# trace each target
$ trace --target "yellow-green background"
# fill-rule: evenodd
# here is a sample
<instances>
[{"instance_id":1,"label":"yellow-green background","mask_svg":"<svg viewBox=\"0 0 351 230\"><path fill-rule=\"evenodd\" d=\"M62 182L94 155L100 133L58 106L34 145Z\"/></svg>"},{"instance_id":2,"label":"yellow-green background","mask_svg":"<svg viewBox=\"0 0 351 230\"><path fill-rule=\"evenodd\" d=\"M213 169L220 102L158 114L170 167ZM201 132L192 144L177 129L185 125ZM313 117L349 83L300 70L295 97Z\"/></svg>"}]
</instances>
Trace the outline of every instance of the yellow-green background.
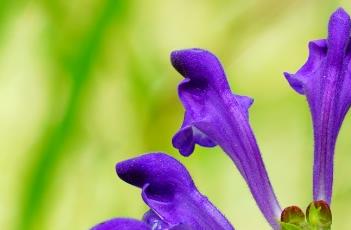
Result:
<instances>
[{"instance_id":1,"label":"yellow-green background","mask_svg":"<svg viewBox=\"0 0 351 230\"><path fill-rule=\"evenodd\" d=\"M244 182L231 162L219 148L210 149L198 148L190 158L182 158L171 145L171 138L182 121L183 109L177 97L176 88L181 78L172 68L169 62L169 53L175 49L194 47L206 48L217 54L222 61L233 89L236 93L252 96L256 100L250 111L250 119L258 140L271 180L282 206L297 204L304 209L311 200L312 160L313 143L310 117L304 97L298 95L288 85L282 75L283 71L295 71L303 64L307 56L307 44L309 40L325 37L328 17L339 5L351 11L351 1L289 0L215 0L211 1L165 0L115 0L7 1L0 1L0 215L0 229L29 229L38 230L87 229L102 220L118 216L140 218L147 209L140 197L140 190L120 181L113 170L116 162L150 151L164 151L179 159L186 165L199 189L218 207L239 230L258 229L269 229L253 200ZM351 225L351 141L351 121L348 115L341 132L336 151L335 183L333 201L334 229L349 229Z\"/></svg>"}]
</instances>

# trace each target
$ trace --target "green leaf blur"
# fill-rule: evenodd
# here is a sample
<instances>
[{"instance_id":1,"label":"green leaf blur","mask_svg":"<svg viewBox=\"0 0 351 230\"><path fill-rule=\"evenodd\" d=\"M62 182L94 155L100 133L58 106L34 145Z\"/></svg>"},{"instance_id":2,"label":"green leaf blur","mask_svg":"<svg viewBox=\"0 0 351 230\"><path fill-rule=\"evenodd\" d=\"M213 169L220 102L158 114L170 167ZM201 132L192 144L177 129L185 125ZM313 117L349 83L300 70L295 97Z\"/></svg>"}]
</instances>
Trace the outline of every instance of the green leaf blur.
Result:
<instances>
[{"instance_id":1,"label":"green leaf blur","mask_svg":"<svg viewBox=\"0 0 351 230\"><path fill-rule=\"evenodd\" d=\"M171 139L182 121L183 109L177 97L177 84L182 79L170 65L169 54L174 49L201 47L213 51L223 62L232 88L236 93L253 97L255 102L250 110L250 120L257 137L273 185L283 208L294 204L303 207L312 201L312 157L313 145L311 121L306 102L293 91L283 77L282 71L295 71L307 57L307 41L325 37L329 14L340 5L351 13L351 3L347 1L292 1L284 0L248 1L208 0L204 1L122 0L26 1L19 0L0 2L0 166L2 170L0 192L0 229L31 230L86 229L103 220L118 216L140 218L147 209L140 196L140 191L118 179L114 170L115 163L145 152L164 151L179 159L186 165L199 189L224 213L237 229L270 229L256 206L243 180L231 162L219 148L207 149L197 147L195 153L188 158L181 157L171 145ZM349 179L351 120L347 117L336 147L334 195L332 205L333 229L347 229L351 224L351 183Z\"/></svg>"}]
</instances>

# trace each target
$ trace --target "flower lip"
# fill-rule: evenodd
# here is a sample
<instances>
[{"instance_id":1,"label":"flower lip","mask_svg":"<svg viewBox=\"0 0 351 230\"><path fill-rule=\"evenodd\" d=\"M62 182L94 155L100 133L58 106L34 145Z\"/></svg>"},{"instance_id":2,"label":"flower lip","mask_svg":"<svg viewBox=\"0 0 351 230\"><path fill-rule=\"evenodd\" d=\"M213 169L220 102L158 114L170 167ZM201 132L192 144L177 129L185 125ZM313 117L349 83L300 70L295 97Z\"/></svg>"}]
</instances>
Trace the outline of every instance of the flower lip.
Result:
<instances>
[{"instance_id":1,"label":"flower lip","mask_svg":"<svg viewBox=\"0 0 351 230\"><path fill-rule=\"evenodd\" d=\"M201 79L202 81L205 79L209 80L214 78L205 78L223 72L222 66L216 56L207 50L202 49L198 48L193 48L191 49L185 49L173 51L170 56L171 56L171 63L176 70L182 75L186 78L190 77L193 79Z\"/></svg>"},{"instance_id":2,"label":"flower lip","mask_svg":"<svg viewBox=\"0 0 351 230\"><path fill-rule=\"evenodd\" d=\"M142 189L142 197L145 203L149 206L153 213L157 215L162 222L172 227L178 226L174 229L202 229L208 226L211 229L216 229L233 230L232 226L226 218L215 208L211 202L198 191L193 182L191 177L185 167L178 161L172 157L163 153L149 153L121 162L116 165L116 171L119 177L126 182Z\"/></svg>"},{"instance_id":3,"label":"flower lip","mask_svg":"<svg viewBox=\"0 0 351 230\"><path fill-rule=\"evenodd\" d=\"M123 180L128 183L141 188L146 187L148 191L157 191L162 188L165 192L183 188L186 189L194 187L191 177L181 164L168 155L161 153L151 153L121 162L116 164L116 171L118 176ZM173 177L169 175L178 175Z\"/></svg>"},{"instance_id":4,"label":"flower lip","mask_svg":"<svg viewBox=\"0 0 351 230\"><path fill-rule=\"evenodd\" d=\"M184 156L190 156L193 151L194 151L195 145L196 144L198 144L205 147L215 147L217 143L215 143L203 133L194 126L188 125L183 125L183 127L176 133L172 139L172 143L174 147L178 149L180 153Z\"/></svg>"},{"instance_id":5,"label":"flower lip","mask_svg":"<svg viewBox=\"0 0 351 230\"><path fill-rule=\"evenodd\" d=\"M309 56L306 62L296 73L297 74L291 74L287 72L284 72L284 75L291 87L298 93L302 95L306 94L305 93L305 85L308 80L309 80L310 74L316 72L323 62L324 57L327 55L328 48L327 46L327 42L325 39L322 39L318 40L310 41L308 45L310 55Z\"/></svg>"}]
</instances>

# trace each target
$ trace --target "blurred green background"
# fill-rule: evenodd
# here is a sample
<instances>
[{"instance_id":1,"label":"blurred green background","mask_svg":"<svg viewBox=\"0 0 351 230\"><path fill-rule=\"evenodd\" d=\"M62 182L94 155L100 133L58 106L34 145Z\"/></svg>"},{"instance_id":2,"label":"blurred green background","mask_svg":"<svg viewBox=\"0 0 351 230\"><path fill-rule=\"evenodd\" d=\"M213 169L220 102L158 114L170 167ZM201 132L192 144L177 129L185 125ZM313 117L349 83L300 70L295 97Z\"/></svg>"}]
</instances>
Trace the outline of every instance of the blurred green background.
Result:
<instances>
[{"instance_id":1,"label":"blurred green background","mask_svg":"<svg viewBox=\"0 0 351 230\"><path fill-rule=\"evenodd\" d=\"M86 229L103 220L118 216L140 218L147 209L140 196L140 190L120 181L113 170L116 162L150 151L164 151L181 160L188 168L201 192L207 195L238 229L269 229L253 200L243 180L229 159L219 148L210 149L198 148L190 158L182 158L171 145L171 138L181 124L183 109L177 97L176 88L181 78L172 68L169 62L169 53L174 49L199 47L211 50L222 60L232 87L236 93L253 97L256 101L250 110L250 119L260 145L271 180L282 206L295 204L305 208L312 198L312 132L309 112L304 97L296 95L282 76L283 71L296 71L307 59L307 44L309 40L325 37L328 17L339 5L351 12L350 1L288 0L219 0L207 1L123 0L0 1L0 166L1 170L0 229L24 229L37 230ZM341 131L336 150L336 163L333 203L334 229L349 229L351 209L350 150L351 121L348 115Z\"/></svg>"}]
</instances>

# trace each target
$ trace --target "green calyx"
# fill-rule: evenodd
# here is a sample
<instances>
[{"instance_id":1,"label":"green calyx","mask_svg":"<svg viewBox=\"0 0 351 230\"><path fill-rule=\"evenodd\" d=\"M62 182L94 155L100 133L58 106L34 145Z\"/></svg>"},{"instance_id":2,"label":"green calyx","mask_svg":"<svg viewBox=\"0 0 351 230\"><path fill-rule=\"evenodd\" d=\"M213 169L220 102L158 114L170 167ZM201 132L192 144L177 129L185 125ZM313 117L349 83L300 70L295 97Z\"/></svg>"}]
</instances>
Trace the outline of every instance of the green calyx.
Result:
<instances>
[{"instance_id":1,"label":"green calyx","mask_svg":"<svg viewBox=\"0 0 351 230\"><path fill-rule=\"evenodd\" d=\"M310 203L306 210L306 216L300 208L296 206L292 206L285 208L281 214L280 226L282 230L330 230L332 222L332 216L330 208L328 204L324 200L315 201Z\"/></svg>"},{"instance_id":2,"label":"green calyx","mask_svg":"<svg viewBox=\"0 0 351 230\"><path fill-rule=\"evenodd\" d=\"M332 216L331 211L329 206L325 201L321 200L319 201L315 201L311 203L308 207L306 211L306 218L308 223L316 229L326 230L331 228L332 220Z\"/></svg>"},{"instance_id":3,"label":"green calyx","mask_svg":"<svg viewBox=\"0 0 351 230\"><path fill-rule=\"evenodd\" d=\"M305 215L301 209L299 207L295 206L290 206L286 208L285 208L281 214L281 221L280 223L282 230L299 230L304 229L305 225L306 227Z\"/></svg>"}]
</instances>

